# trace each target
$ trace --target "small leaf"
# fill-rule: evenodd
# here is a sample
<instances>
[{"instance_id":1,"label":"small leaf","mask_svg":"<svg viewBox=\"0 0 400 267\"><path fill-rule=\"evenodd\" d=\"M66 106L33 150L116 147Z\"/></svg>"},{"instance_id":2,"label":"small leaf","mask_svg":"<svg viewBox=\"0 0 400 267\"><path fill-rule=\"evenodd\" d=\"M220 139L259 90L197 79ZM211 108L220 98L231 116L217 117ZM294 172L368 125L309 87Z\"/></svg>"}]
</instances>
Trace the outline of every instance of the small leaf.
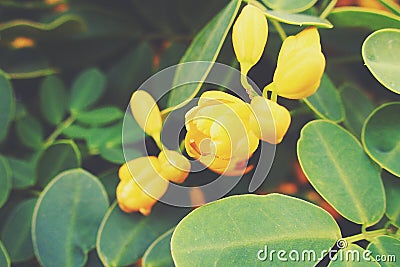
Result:
<instances>
[{"instance_id":1,"label":"small leaf","mask_svg":"<svg viewBox=\"0 0 400 267\"><path fill-rule=\"evenodd\" d=\"M78 148L74 142L70 140L61 140L63 141L58 141L46 149L40 156L38 161L36 170L37 170L38 183L41 187L45 187L55 176L64 171L70 169L79 167L81 163L81 157L80 152Z\"/></svg>"},{"instance_id":2,"label":"small leaf","mask_svg":"<svg viewBox=\"0 0 400 267\"><path fill-rule=\"evenodd\" d=\"M400 166L399 162L400 156L400 102L394 102L385 104L379 107L372 112L365 122L362 132L362 141L365 149L368 155L383 168L400 178Z\"/></svg>"},{"instance_id":3,"label":"small leaf","mask_svg":"<svg viewBox=\"0 0 400 267\"><path fill-rule=\"evenodd\" d=\"M34 149L38 149L42 147L44 139L43 130L41 125L37 119L29 115L27 116L22 118L16 122L16 130L19 137L22 143L26 146Z\"/></svg>"},{"instance_id":4,"label":"small leaf","mask_svg":"<svg viewBox=\"0 0 400 267\"><path fill-rule=\"evenodd\" d=\"M385 188L386 194L386 215L393 225L394 225L399 228L400 228L400 205L398 205L398 204L400 197L400 181L398 178L387 173L383 173L388 175L383 175L383 180Z\"/></svg>"},{"instance_id":5,"label":"small leaf","mask_svg":"<svg viewBox=\"0 0 400 267\"><path fill-rule=\"evenodd\" d=\"M374 105L365 93L365 92L348 85L346 85L340 88L342 101L344 105L345 111L346 116L344 122L345 127L359 138L361 137L361 133L364 122L367 118L370 113L374 110Z\"/></svg>"},{"instance_id":6,"label":"small leaf","mask_svg":"<svg viewBox=\"0 0 400 267\"><path fill-rule=\"evenodd\" d=\"M1 234L1 238L9 254L10 258L12 262L19 262L28 260L34 256L32 241L31 236L31 230L32 216L33 212L37 199L33 197L33 199L26 200L18 204L11 212L7 217L4 223Z\"/></svg>"},{"instance_id":7,"label":"small leaf","mask_svg":"<svg viewBox=\"0 0 400 267\"><path fill-rule=\"evenodd\" d=\"M329 267L357 267L361 264L366 267L379 267L380 265L371 257L366 258L368 254L366 254L366 250L359 246L355 244L349 244L346 248L340 249L336 255L332 256L332 260L328 266Z\"/></svg>"},{"instance_id":8,"label":"small leaf","mask_svg":"<svg viewBox=\"0 0 400 267\"><path fill-rule=\"evenodd\" d=\"M167 206L168 205L159 204L154 207L151 214L146 217L137 213L127 214L121 211L116 203L110 207L104 218L98 233L96 246L99 255L104 265L109 266L126 266L132 264L142 257L147 247L158 237L175 224L184 216L185 209Z\"/></svg>"},{"instance_id":9,"label":"small leaf","mask_svg":"<svg viewBox=\"0 0 400 267\"><path fill-rule=\"evenodd\" d=\"M328 76L325 73L322 78L320 86L316 93L315 93L309 97L304 99L304 101L314 112L317 115L321 118L333 121L334 122L341 122L345 116L344 111L344 107L342 101L338 92L334 85Z\"/></svg>"},{"instance_id":10,"label":"small leaf","mask_svg":"<svg viewBox=\"0 0 400 267\"><path fill-rule=\"evenodd\" d=\"M9 157L7 159L9 163L12 173L12 180L13 188L18 189L24 189L33 186L36 182L36 178L34 170L34 166L33 162L29 162L24 160Z\"/></svg>"},{"instance_id":11,"label":"small leaf","mask_svg":"<svg viewBox=\"0 0 400 267\"><path fill-rule=\"evenodd\" d=\"M66 104L67 95L65 87L62 81L58 77L54 76L47 76L44 80L40 88L41 111L46 120L54 125L56 125L60 123L65 115L66 109Z\"/></svg>"},{"instance_id":12,"label":"small leaf","mask_svg":"<svg viewBox=\"0 0 400 267\"><path fill-rule=\"evenodd\" d=\"M0 70L0 142L4 139L7 134L9 124L13 117L15 112L15 103L13 89L7 76L4 72Z\"/></svg>"},{"instance_id":13,"label":"small leaf","mask_svg":"<svg viewBox=\"0 0 400 267\"><path fill-rule=\"evenodd\" d=\"M368 68L376 79L387 88L395 93L400 94L400 29L384 29L375 32L366 39L362 47L362 55L365 63Z\"/></svg>"},{"instance_id":14,"label":"small leaf","mask_svg":"<svg viewBox=\"0 0 400 267\"><path fill-rule=\"evenodd\" d=\"M10 259L8 254L6 250L1 241L0 242L0 266L10 267L11 265Z\"/></svg>"},{"instance_id":15,"label":"small leaf","mask_svg":"<svg viewBox=\"0 0 400 267\"><path fill-rule=\"evenodd\" d=\"M95 109L88 111L81 111L76 114L75 117L77 121L85 124L97 126L106 124L114 122L123 118L124 114L119 108L111 106L106 106L108 107L104 107Z\"/></svg>"},{"instance_id":16,"label":"small leaf","mask_svg":"<svg viewBox=\"0 0 400 267\"><path fill-rule=\"evenodd\" d=\"M353 222L360 224L373 225L381 219L385 210L385 198L383 185L380 176L380 171L377 167L368 157L365 153L361 145L355 137L341 127L331 122L319 120L310 122L302 129L300 138L297 145L297 152L300 164L309 181L321 196L344 217Z\"/></svg>"},{"instance_id":17,"label":"small leaf","mask_svg":"<svg viewBox=\"0 0 400 267\"><path fill-rule=\"evenodd\" d=\"M50 182L41 194L36 204L33 216L32 231L32 237L35 254L41 265L46 266L84 266L87 259L87 254L95 245L96 233L102 219L108 207L108 198L102 185L96 177L89 173L81 169L76 169L63 172Z\"/></svg>"},{"instance_id":18,"label":"small leaf","mask_svg":"<svg viewBox=\"0 0 400 267\"><path fill-rule=\"evenodd\" d=\"M299 0L295 1L291 0L262 0L262 2L270 8L274 10L283 10L287 12L297 13L308 9L312 7L318 1L316 0Z\"/></svg>"},{"instance_id":19,"label":"small leaf","mask_svg":"<svg viewBox=\"0 0 400 267\"><path fill-rule=\"evenodd\" d=\"M78 125L70 125L70 126L65 129L64 129L62 133L69 138L76 139L84 139L88 138L91 133L91 129L90 128L86 128Z\"/></svg>"},{"instance_id":20,"label":"small leaf","mask_svg":"<svg viewBox=\"0 0 400 267\"><path fill-rule=\"evenodd\" d=\"M307 26L314 26L324 28L332 28L333 26L328 20L318 17L305 14L293 14L282 11L276 11L266 10L268 11L264 11L264 13L268 18L279 21L280 22L292 25Z\"/></svg>"},{"instance_id":21,"label":"small leaf","mask_svg":"<svg viewBox=\"0 0 400 267\"><path fill-rule=\"evenodd\" d=\"M240 195L225 198L203 206L194 210L179 223L173 234L171 242L171 252L176 266L259 266L264 263L268 265L273 259L268 259L268 263L262 261L263 257L268 258L271 254L264 250L284 250L289 251L294 250L301 251L313 249L318 254L330 249L341 236L339 227L329 213L317 206L299 199L279 194L270 194L265 196L249 195ZM313 265L306 261L298 261L295 266L308 266ZM276 266L282 265L272 264Z\"/></svg>"},{"instance_id":22,"label":"small leaf","mask_svg":"<svg viewBox=\"0 0 400 267\"><path fill-rule=\"evenodd\" d=\"M380 236L375 238L374 238L368 246L367 249L371 251L374 258L379 262L380 266L385 267L394 267L398 266L398 259L400 259L400 240L387 236Z\"/></svg>"},{"instance_id":23,"label":"small leaf","mask_svg":"<svg viewBox=\"0 0 400 267\"><path fill-rule=\"evenodd\" d=\"M143 257L142 262L143 267L174 267L174 263L171 255L170 246L171 239L174 229L172 228L156 239L147 249Z\"/></svg>"},{"instance_id":24,"label":"small leaf","mask_svg":"<svg viewBox=\"0 0 400 267\"><path fill-rule=\"evenodd\" d=\"M200 89L202 84L197 81L204 81L206 78L221 49L227 35L232 25L241 4L241 0L233 0L198 33L182 58L180 63L188 62L203 61L196 64L194 63L189 65L185 64L178 66L174 79L172 88L175 88L170 92L170 96L168 100L169 111L185 103L194 97ZM175 87L178 85L182 85L183 86ZM188 84L184 83L191 82ZM205 60L208 64L204 62Z\"/></svg>"},{"instance_id":25,"label":"small leaf","mask_svg":"<svg viewBox=\"0 0 400 267\"><path fill-rule=\"evenodd\" d=\"M71 90L70 103L70 110L72 113L76 113L89 107L98 101L102 95L105 89L106 83L106 79L103 73L101 73L97 68L91 68L81 73L75 81L73 85Z\"/></svg>"},{"instance_id":26,"label":"small leaf","mask_svg":"<svg viewBox=\"0 0 400 267\"><path fill-rule=\"evenodd\" d=\"M5 204L9 196L12 187L11 170L11 169L8 162L7 161L4 157L0 155L0 208Z\"/></svg>"}]
</instances>

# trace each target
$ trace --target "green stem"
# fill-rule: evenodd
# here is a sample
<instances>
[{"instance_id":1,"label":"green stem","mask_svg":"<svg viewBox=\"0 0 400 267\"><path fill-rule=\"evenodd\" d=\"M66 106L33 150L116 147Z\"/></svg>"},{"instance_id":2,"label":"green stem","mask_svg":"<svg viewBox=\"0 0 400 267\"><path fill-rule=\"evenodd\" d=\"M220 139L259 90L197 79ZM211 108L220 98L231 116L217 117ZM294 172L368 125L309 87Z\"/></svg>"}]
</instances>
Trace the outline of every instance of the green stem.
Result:
<instances>
[{"instance_id":1,"label":"green stem","mask_svg":"<svg viewBox=\"0 0 400 267\"><path fill-rule=\"evenodd\" d=\"M251 99L259 94L254 90L254 89L249 83L247 80L247 73L242 73L241 76L241 81L242 85L245 89L247 94L248 94L250 99Z\"/></svg>"},{"instance_id":2,"label":"green stem","mask_svg":"<svg viewBox=\"0 0 400 267\"><path fill-rule=\"evenodd\" d=\"M75 120L75 119L72 115L67 118L67 119L60 123L54 131L46 140L44 144L45 147L47 147L54 143L54 142L64 130L70 126Z\"/></svg>"},{"instance_id":3,"label":"green stem","mask_svg":"<svg viewBox=\"0 0 400 267\"><path fill-rule=\"evenodd\" d=\"M331 12L335 6L337 2L337 0L332 0L327 6L324 10L320 15L321 20L322 19L325 19Z\"/></svg>"},{"instance_id":4,"label":"green stem","mask_svg":"<svg viewBox=\"0 0 400 267\"><path fill-rule=\"evenodd\" d=\"M153 135L152 136L152 137L155 142L160 150L163 151L164 149L163 145L161 141L160 133Z\"/></svg>"},{"instance_id":5,"label":"green stem","mask_svg":"<svg viewBox=\"0 0 400 267\"><path fill-rule=\"evenodd\" d=\"M283 42L287 37L287 35L284 30L280 23L277 21L272 19L269 21L271 21L277 31L279 35Z\"/></svg>"},{"instance_id":6,"label":"green stem","mask_svg":"<svg viewBox=\"0 0 400 267\"><path fill-rule=\"evenodd\" d=\"M380 230L368 231L352 236L351 236L344 238L347 242L348 244L356 242L362 240L368 240L368 241L378 236L384 235L387 234L387 229L378 229Z\"/></svg>"},{"instance_id":7,"label":"green stem","mask_svg":"<svg viewBox=\"0 0 400 267\"><path fill-rule=\"evenodd\" d=\"M182 140L179 147L179 150L182 154L185 149L185 140Z\"/></svg>"}]
</instances>

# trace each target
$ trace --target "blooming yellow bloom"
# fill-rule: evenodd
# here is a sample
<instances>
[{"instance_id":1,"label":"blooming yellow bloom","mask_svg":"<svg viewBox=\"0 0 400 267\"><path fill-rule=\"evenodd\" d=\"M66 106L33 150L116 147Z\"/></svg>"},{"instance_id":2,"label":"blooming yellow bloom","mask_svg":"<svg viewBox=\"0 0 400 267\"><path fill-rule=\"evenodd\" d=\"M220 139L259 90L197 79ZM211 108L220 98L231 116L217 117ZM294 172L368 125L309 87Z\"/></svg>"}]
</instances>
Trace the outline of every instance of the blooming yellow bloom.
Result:
<instances>
[{"instance_id":1,"label":"blooming yellow bloom","mask_svg":"<svg viewBox=\"0 0 400 267\"><path fill-rule=\"evenodd\" d=\"M291 36L284 40L278 58L277 67L274 74L273 81L273 90L280 96L291 99L300 99L305 98L313 94L318 89L325 67L325 58L321 50L320 37L318 31L315 27L311 27L304 30L295 36Z\"/></svg>"},{"instance_id":2,"label":"blooming yellow bloom","mask_svg":"<svg viewBox=\"0 0 400 267\"><path fill-rule=\"evenodd\" d=\"M185 117L186 123L187 134L185 138L185 145L187 153L192 157L198 160L210 169L218 173L222 173L226 175L239 175L247 171L247 161L258 147L259 140L250 127L250 117L252 113L250 105L238 98L223 92L217 91L209 91L204 93L200 98L197 106L188 111Z\"/></svg>"},{"instance_id":3,"label":"blooming yellow bloom","mask_svg":"<svg viewBox=\"0 0 400 267\"><path fill-rule=\"evenodd\" d=\"M177 151L168 150L164 150L160 152L158 157L161 168L160 170L160 174L163 178L176 183L183 183L188 176L191 166L189 160Z\"/></svg>"},{"instance_id":4,"label":"blooming yellow bloom","mask_svg":"<svg viewBox=\"0 0 400 267\"><path fill-rule=\"evenodd\" d=\"M132 113L135 119L138 123L141 128L149 135L157 139L158 139L162 129L162 120L160 111L155 101L150 94L145 91L141 90L136 90L138 91L134 92L131 98L130 105Z\"/></svg>"},{"instance_id":5,"label":"blooming yellow bloom","mask_svg":"<svg viewBox=\"0 0 400 267\"><path fill-rule=\"evenodd\" d=\"M233 27L232 38L233 45L236 56L240 64L242 73L246 75L252 66L254 66L260 59L267 41L268 33L268 24L265 16L259 8L251 5L246 5L243 9L237 19Z\"/></svg>"},{"instance_id":6,"label":"blooming yellow bloom","mask_svg":"<svg viewBox=\"0 0 400 267\"><path fill-rule=\"evenodd\" d=\"M281 142L287 131L291 123L291 119L290 112L284 107L275 102L260 96L257 96L252 99L251 103L251 107L253 111L254 116L251 117L251 127L258 137L262 140L273 144L277 144Z\"/></svg>"}]
</instances>

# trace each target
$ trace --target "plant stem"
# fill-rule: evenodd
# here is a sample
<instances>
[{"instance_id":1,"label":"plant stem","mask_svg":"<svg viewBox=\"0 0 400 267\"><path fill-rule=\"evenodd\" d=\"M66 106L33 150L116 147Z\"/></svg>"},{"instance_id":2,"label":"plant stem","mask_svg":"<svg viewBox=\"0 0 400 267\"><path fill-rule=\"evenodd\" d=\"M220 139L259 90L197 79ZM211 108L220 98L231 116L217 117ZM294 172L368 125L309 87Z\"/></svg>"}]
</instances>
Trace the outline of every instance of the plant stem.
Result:
<instances>
[{"instance_id":1,"label":"plant stem","mask_svg":"<svg viewBox=\"0 0 400 267\"><path fill-rule=\"evenodd\" d=\"M271 99L273 102L277 102L277 98L278 96L276 92L277 91L272 91L271 94Z\"/></svg>"},{"instance_id":2,"label":"plant stem","mask_svg":"<svg viewBox=\"0 0 400 267\"><path fill-rule=\"evenodd\" d=\"M249 96L250 100L255 96L259 95L258 94L250 84L248 83L247 78L247 73L242 73L241 76L241 82L243 87L245 88L246 92Z\"/></svg>"},{"instance_id":3,"label":"plant stem","mask_svg":"<svg viewBox=\"0 0 400 267\"><path fill-rule=\"evenodd\" d=\"M67 118L67 119L60 123L54 131L46 140L44 144L45 147L47 147L54 143L54 142L63 131L64 130L70 126L75 120L75 119L72 115Z\"/></svg>"},{"instance_id":4,"label":"plant stem","mask_svg":"<svg viewBox=\"0 0 400 267\"><path fill-rule=\"evenodd\" d=\"M337 2L337 0L332 0L327 6L324 10L320 15L321 20L322 19L325 19L331 12L335 6Z\"/></svg>"},{"instance_id":5,"label":"plant stem","mask_svg":"<svg viewBox=\"0 0 400 267\"><path fill-rule=\"evenodd\" d=\"M387 234L387 229L378 229L380 230L368 231L355 235L344 238L347 242L348 244L356 242L362 240L366 240L368 241L373 238L378 236Z\"/></svg>"},{"instance_id":6,"label":"plant stem","mask_svg":"<svg viewBox=\"0 0 400 267\"><path fill-rule=\"evenodd\" d=\"M287 37L287 34L285 32L283 28L278 21L272 19L269 21L271 21L277 31L279 35L283 42Z\"/></svg>"},{"instance_id":7,"label":"plant stem","mask_svg":"<svg viewBox=\"0 0 400 267\"><path fill-rule=\"evenodd\" d=\"M157 133L159 134L152 135L152 137L155 142L160 150L162 151L164 150L163 145L161 141L161 139L160 134L162 133Z\"/></svg>"}]
</instances>

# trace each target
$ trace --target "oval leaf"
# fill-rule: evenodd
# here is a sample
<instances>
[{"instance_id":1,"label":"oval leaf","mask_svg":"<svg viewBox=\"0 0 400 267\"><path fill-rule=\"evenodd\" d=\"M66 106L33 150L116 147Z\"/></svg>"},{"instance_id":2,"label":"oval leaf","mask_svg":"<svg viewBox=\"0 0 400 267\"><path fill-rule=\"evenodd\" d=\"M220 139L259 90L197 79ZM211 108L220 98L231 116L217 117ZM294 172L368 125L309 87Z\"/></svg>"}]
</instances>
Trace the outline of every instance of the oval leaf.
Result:
<instances>
[{"instance_id":1,"label":"oval leaf","mask_svg":"<svg viewBox=\"0 0 400 267\"><path fill-rule=\"evenodd\" d=\"M362 55L365 63L368 68L376 79L387 88L395 93L400 94L400 29L385 29L374 32L364 42L362 48Z\"/></svg>"},{"instance_id":2,"label":"oval leaf","mask_svg":"<svg viewBox=\"0 0 400 267\"><path fill-rule=\"evenodd\" d=\"M341 122L344 118L344 107L339 94L337 90L332 82L328 76L324 74L321 80L321 84L316 93L315 93L309 97L304 99L304 102L312 109L315 114L321 118L333 121L334 122Z\"/></svg>"},{"instance_id":3,"label":"oval leaf","mask_svg":"<svg viewBox=\"0 0 400 267\"><path fill-rule=\"evenodd\" d=\"M293 14L282 11L276 11L266 10L268 11L264 11L264 13L268 18L279 21L280 22L292 25L307 26L314 26L324 28L331 28L334 26L327 20L319 17L303 14Z\"/></svg>"},{"instance_id":4,"label":"oval leaf","mask_svg":"<svg viewBox=\"0 0 400 267\"><path fill-rule=\"evenodd\" d=\"M341 237L340 229L332 217L324 210L303 200L279 194L270 194L265 196L249 195L232 196L201 207L196 209L183 219L176 228L171 241L171 251L176 266L257 266L262 263L258 257L262 260L265 255L265 247L269 250L296 250L300 251L313 249L317 254L332 247L337 239ZM296 262L296 266L310 266L310 262Z\"/></svg>"},{"instance_id":5,"label":"oval leaf","mask_svg":"<svg viewBox=\"0 0 400 267\"><path fill-rule=\"evenodd\" d=\"M339 126L333 123L326 121L312 121L303 127L300 138L297 145L297 151L300 164L309 181L321 196L344 217L353 222L361 224L373 225L381 219L384 213L385 207L385 198L383 185L378 168L373 163L365 153L362 147L355 137Z\"/></svg>"},{"instance_id":6,"label":"oval leaf","mask_svg":"<svg viewBox=\"0 0 400 267\"><path fill-rule=\"evenodd\" d=\"M96 232L105 213L109 204L107 195L102 185L96 177L81 169L66 171L57 176L44 190L40 196L36 205L33 216L32 231L32 236L35 254L42 266L83 266L87 259L88 252L95 246Z\"/></svg>"},{"instance_id":7,"label":"oval leaf","mask_svg":"<svg viewBox=\"0 0 400 267\"><path fill-rule=\"evenodd\" d=\"M8 198L12 187L11 170L9 165L7 161L4 157L0 155L0 208L5 204Z\"/></svg>"},{"instance_id":8,"label":"oval leaf","mask_svg":"<svg viewBox=\"0 0 400 267\"><path fill-rule=\"evenodd\" d=\"M119 108L111 106L107 106L107 107L98 108L93 110L84 112L80 112L75 115L76 120L80 122L85 124L99 126L97 125L102 125L114 122L123 118L124 114Z\"/></svg>"},{"instance_id":9,"label":"oval leaf","mask_svg":"<svg viewBox=\"0 0 400 267\"><path fill-rule=\"evenodd\" d=\"M211 69L213 63L216 59L221 49L227 35L232 25L241 4L241 0L233 0L198 33L182 58L180 63L199 61L201 61L199 65L193 64L180 67L178 65L174 79L172 88L174 88L171 92L168 101L168 107L171 107L163 112L167 112L182 105L194 97L200 89L202 84L196 81L204 81ZM204 61L210 62L210 64L204 64ZM184 84L185 84L176 88L174 86ZM189 85L184 83L191 82Z\"/></svg>"},{"instance_id":10,"label":"oval leaf","mask_svg":"<svg viewBox=\"0 0 400 267\"><path fill-rule=\"evenodd\" d=\"M173 259L171 255L170 246L171 239L174 228L168 231L155 240L148 248L145 253L143 257L142 262L143 267L174 267Z\"/></svg>"},{"instance_id":11,"label":"oval leaf","mask_svg":"<svg viewBox=\"0 0 400 267\"><path fill-rule=\"evenodd\" d=\"M62 81L58 77L54 76L47 76L44 80L40 88L40 93L41 109L42 113L46 120L54 125L59 124L62 120L65 114L66 110L65 100L67 99L67 95L65 87Z\"/></svg>"},{"instance_id":12,"label":"oval leaf","mask_svg":"<svg viewBox=\"0 0 400 267\"><path fill-rule=\"evenodd\" d=\"M12 180L13 188L18 189L24 189L33 186L36 182L36 178L34 170L34 164L31 162L15 158L7 158L8 161L11 169L12 175Z\"/></svg>"},{"instance_id":13,"label":"oval leaf","mask_svg":"<svg viewBox=\"0 0 400 267\"><path fill-rule=\"evenodd\" d=\"M0 242L0 266L10 267L10 259L8 254L6 250L1 241Z\"/></svg>"},{"instance_id":14,"label":"oval leaf","mask_svg":"<svg viewBox=\"0 0 400 267\"><path fill-rule=\"evenodd\" d=\"M1 238L9 254L10 258L12 262L18 262L25 261L33 257L34 254L31 236L31 227L33 211L37 200L36 198L32 199L26 200L18 204L11 212L7 217L4 223L1 234Z\"/></svg>"},{"instance_id":15,"label":"oval leaf","mask_svg":"<svg viewBox=\"0 0 400 267\"><path fill-rule=\"evenodd\" d=\"M42 147L43 145L44 138L43 131L42 127L40 123L35 117L29 115L17 120L16 125L16 130L19 137L22 143L26 146L34 149L38 149Z\"/></svg>"},{"instance_id":16,"label":"oval leaf","mask_svg":"<svg viewBox=\"0 0 400 267\"><path fill-rule=\"evenodd\" d=\"M400 166L399 162L400 158L400 102L395 102L382 105L372 112L365 122L362 132L362 141L365 149L368 155L383 168L400 178Z\"/></svg>"},{"instance_id":17,"label":"oval leaf","mask_svg":"<svg viewBox=\"0 0 400 267\"><path fill-rule=\"evenodd\" d=\"M63 171L70 169L79 167L81 163L81 157L80 152L78 148L74 142L70 140L63 140L55 143L46 149L41 155L38 161L37 168L38 184L43 187L47 185L50 180Z\"/></svg>"},{"instance_id":18,"label":"oval leaf","mask_svg":"<svg viewBox=\"0 0 400 267\"><path fill-rule=\"evenodd\" d=\"M346 248L339 250L336 255L332 256L332 260L328 266L329 267L359 267L361 263L364 267L379 267L380 265L374 261L375 260L371 257L366 258L368 254L363 248L355 244L349 244Z\"/></svg>"},{"instance_id":19,"label":"oval leaf","mask_svg":"<svg viewBox=\"0 0 400 267\"><path fill-rule=\"evenodd\" d=\"M386 216L388 217L392 224L399 228L400 228L400 207L399 203L400 195L400 181L397 177L390 175L386 173L388 175L384 175L383 178L386 194Z\"/></svg>"},{"instance_id":20,"label":"oval leaf","mask_svg":"<svg viewBox=\"0 0 400 267\"><path fill-rule=\"evenodd\" d=\"M262 0L262 2L270 8L276 10L282 10L295 13L303 11L312 7L317 1L318 0L299 0L295 1L291 0Z\"/></svg>"},{"instance_id":21,"label":"oval leaf","mask_svg":"<svg viewBox=\"0 0 400 267\"><path fill-rule=\"evenodd\" d=\"M0 141L4 139L8 131L8 127L10 122L11 121L15 111L15 103L13 89L11 85L9 80L4 72L0 70Z\"/></svg>"},{"instance_id":22,"label":"oval leaf","mask_svg":"<svg viewBox=\"0 0 400 267\"><path fill-rule=\"evenodd\" d=\"M380 236L375 238L374 238L368 246L367 249L371 251L374 258L379 262L380 266L385 267L394 267L398 266L398 259L400 259L400 240L387 236Z\"/></svg>"}]
</instances>

